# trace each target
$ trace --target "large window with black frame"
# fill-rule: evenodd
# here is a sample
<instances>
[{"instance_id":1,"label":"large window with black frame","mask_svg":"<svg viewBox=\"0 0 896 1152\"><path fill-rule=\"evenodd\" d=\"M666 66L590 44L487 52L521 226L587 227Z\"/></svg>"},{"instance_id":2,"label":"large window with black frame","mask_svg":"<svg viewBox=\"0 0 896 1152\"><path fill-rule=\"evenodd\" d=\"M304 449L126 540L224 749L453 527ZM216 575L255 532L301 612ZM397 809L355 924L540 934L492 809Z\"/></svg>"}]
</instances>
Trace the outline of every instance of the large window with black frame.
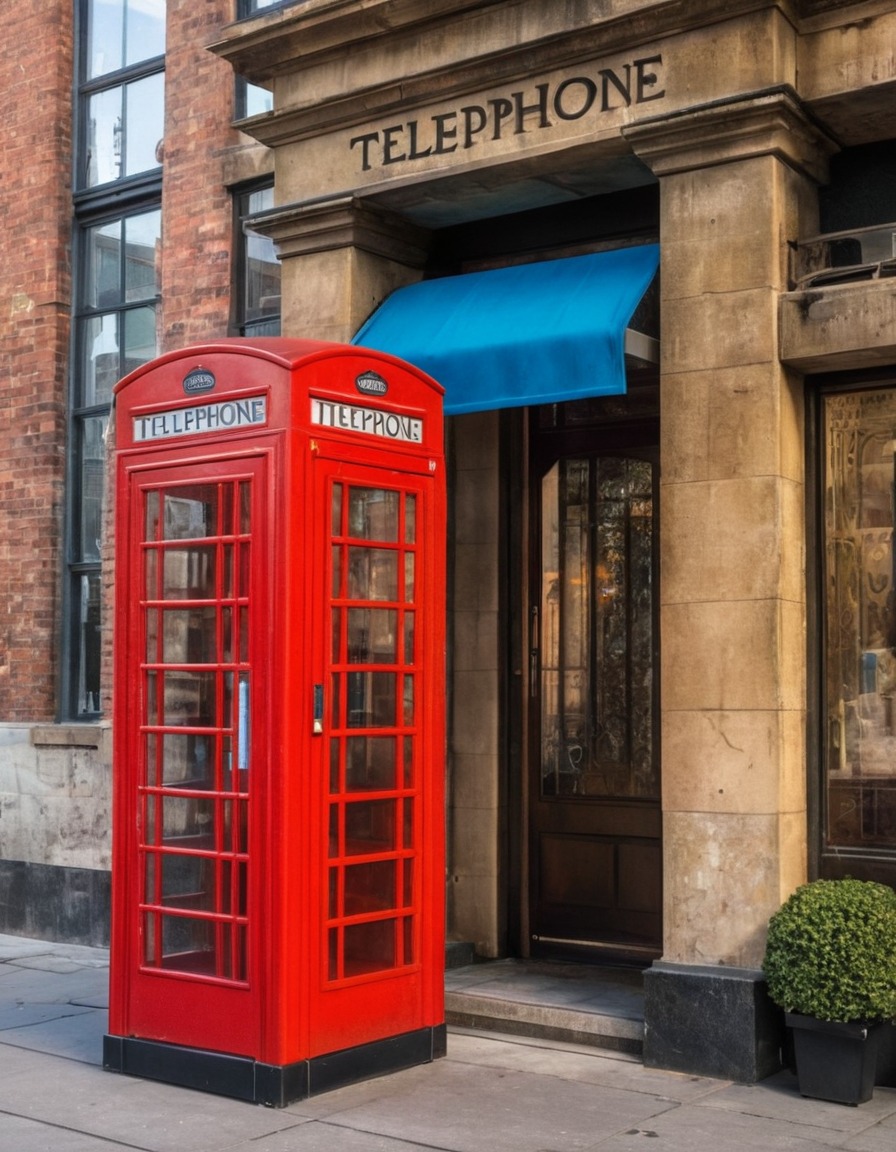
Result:
<instances>
[{"instance_id":1,"label":"large window with black frame","mask_svg":"<svg viewBox=\"0 0 896 1152\"><path fill-rule=\"evenodd\" d=\"M77 0L78 42L74 190L74 286L66 553L65 619L61 711L65 719L89 719L100 712L101 527L106 430L110 415L113 384L123 375L157 355L156 312L159 296L158 260L161 224L161 177L164 104L165 0Z\"/></svg>"},{"instance_id":2,"label":"large window with black frame","mask_svg":"<svg viewBox=\"0 0 896 1152\"><path fill-rule=\"evenodd\" d=\"M252 228L251 222L254 215L273 207L273 183L267 182L242 189L236 193L237 232L241 241L235 246L236 278L234 330L241 336L275 336L281 333L281 269L273 241Z\"/></svg>"}]
</instances>

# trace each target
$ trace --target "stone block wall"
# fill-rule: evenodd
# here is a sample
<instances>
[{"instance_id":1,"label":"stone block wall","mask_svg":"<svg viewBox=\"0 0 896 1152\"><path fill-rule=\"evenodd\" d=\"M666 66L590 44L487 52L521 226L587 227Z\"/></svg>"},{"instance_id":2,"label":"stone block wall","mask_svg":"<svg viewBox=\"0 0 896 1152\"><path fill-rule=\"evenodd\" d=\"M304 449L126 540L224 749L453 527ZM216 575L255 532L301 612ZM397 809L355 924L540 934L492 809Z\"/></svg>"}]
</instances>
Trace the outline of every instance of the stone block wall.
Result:
<instances>
[{"instance_id":1,"label":"stone block wall","mask_svg":"<svg viewBox=\"0 0 896 1152\"><path fill-rule=\"evenodd\" d=\"M111 801L112 797L110 731L108 725L44 725L22 726L4 724L0 726L0 931L89 944L105 944L109 937L109 872L111 853Z\"/></svg>"}]
</instances>

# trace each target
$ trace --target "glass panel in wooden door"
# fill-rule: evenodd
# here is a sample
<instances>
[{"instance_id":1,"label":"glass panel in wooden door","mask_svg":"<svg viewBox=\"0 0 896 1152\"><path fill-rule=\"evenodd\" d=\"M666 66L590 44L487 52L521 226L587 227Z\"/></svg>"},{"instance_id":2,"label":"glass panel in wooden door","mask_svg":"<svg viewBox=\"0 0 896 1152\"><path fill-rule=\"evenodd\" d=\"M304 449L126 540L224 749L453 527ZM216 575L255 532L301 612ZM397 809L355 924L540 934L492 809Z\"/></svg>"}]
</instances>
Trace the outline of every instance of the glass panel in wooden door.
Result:
<instances>
[{"instance_id":1,"label":"glass panel in wooden door","mask_svg":"<svg viewBox=\"0 0 896 1152\"><path fill-rule=\"evenodd\" d=\"M418 850L418 687L417 572L418 566L417 493L400 489L333 481L330 487L329 691L328 756L329 761L326 936L328 981L333 982L406 968L415 963Z\"/></svg>"},{"instance_id":2,"label":"glass panel in wooden door","mask_svg":"<svg viewBox=\"0 0 896 1152\"><path fill-rule=\"evenodd\" d=\"M656 950L659 944L660 903L659 776L655 732L656 723L654 567L655 563L654 468L648 459L609 457L563 457L541 477L540 594L532 618L537 707L536 776L532 799L531 931L535 951L574 949Z\"/></svg>"},{"instance_id":3,"label":"glass panel in wooden door","mask_svg":"<svg viewBox=\"0 0 896 1152\"><path fill-rule=\"evenodd\" d=\"M250 661L252 524L250 479L229 479L170 484L143 489L142 580L140 607L143 642L142 654L141 771L138 790L138 849L143 967L238 982L247 981L247 960L249 843L247 837L251 766L251 710L253 671Z\"/></svg>"}]
</instances>

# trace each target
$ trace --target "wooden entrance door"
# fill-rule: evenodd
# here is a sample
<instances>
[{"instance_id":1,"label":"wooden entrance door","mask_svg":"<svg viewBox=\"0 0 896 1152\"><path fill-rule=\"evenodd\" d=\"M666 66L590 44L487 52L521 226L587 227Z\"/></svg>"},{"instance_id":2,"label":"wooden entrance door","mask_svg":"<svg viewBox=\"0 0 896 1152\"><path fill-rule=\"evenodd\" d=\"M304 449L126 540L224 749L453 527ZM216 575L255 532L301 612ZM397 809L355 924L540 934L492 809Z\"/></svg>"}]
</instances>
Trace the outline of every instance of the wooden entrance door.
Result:
<instances>
[{"instance_id":1,"label":"wooden entrance door","mask_svg":"<svg viewBox=\"0 0 896 1152\"><path fill-rule=\"evenodd\" d=\"M603 447L597 439L584 452L537 454L531 479L534 502L530 672L529 924L531 955L550 956L649 958L659 953L661 940L661 838L657 690L657 474L655 449Z\"/></svg>"}]
</instances>

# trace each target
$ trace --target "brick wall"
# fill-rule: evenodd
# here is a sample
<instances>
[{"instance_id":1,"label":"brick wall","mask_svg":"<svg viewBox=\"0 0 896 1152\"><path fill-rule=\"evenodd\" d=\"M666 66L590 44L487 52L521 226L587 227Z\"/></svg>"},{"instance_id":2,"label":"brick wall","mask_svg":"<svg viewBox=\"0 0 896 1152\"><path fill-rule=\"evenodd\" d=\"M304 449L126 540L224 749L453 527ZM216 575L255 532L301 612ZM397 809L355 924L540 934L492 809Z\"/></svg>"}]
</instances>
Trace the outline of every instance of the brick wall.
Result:
<instances>
[{"instance_id":1,"label":"brick wall","mask_svg":"<svg viewBox=\"0 0 896 1152\"><path fill-rule=\"evenodd\" d=\"M70 283L72 18L72 0L27 0L0 8L0 90L4 95L4 135L0 179L0 437L0 716L5 721L52 719L55 712L59 621L59 582L65 453L65 408L69 328Z\"/></svg>"},{"instance_id":2,"label":"brick wall","mask_svg":"<svg viewBox=\"0 0 896 1152\"><path fill-rule=\"evenodd\" d=\"M218 38L221 27L233 18L233 0L168 0L168 46L166 58L166 114L163 175L162 336L163 351L227 334L230 317L232 199L223 181L227 151L242 140L229 126L233 116L234 77L230 65L214 56L204 46Z\"/></svg>"}]
</instances>

